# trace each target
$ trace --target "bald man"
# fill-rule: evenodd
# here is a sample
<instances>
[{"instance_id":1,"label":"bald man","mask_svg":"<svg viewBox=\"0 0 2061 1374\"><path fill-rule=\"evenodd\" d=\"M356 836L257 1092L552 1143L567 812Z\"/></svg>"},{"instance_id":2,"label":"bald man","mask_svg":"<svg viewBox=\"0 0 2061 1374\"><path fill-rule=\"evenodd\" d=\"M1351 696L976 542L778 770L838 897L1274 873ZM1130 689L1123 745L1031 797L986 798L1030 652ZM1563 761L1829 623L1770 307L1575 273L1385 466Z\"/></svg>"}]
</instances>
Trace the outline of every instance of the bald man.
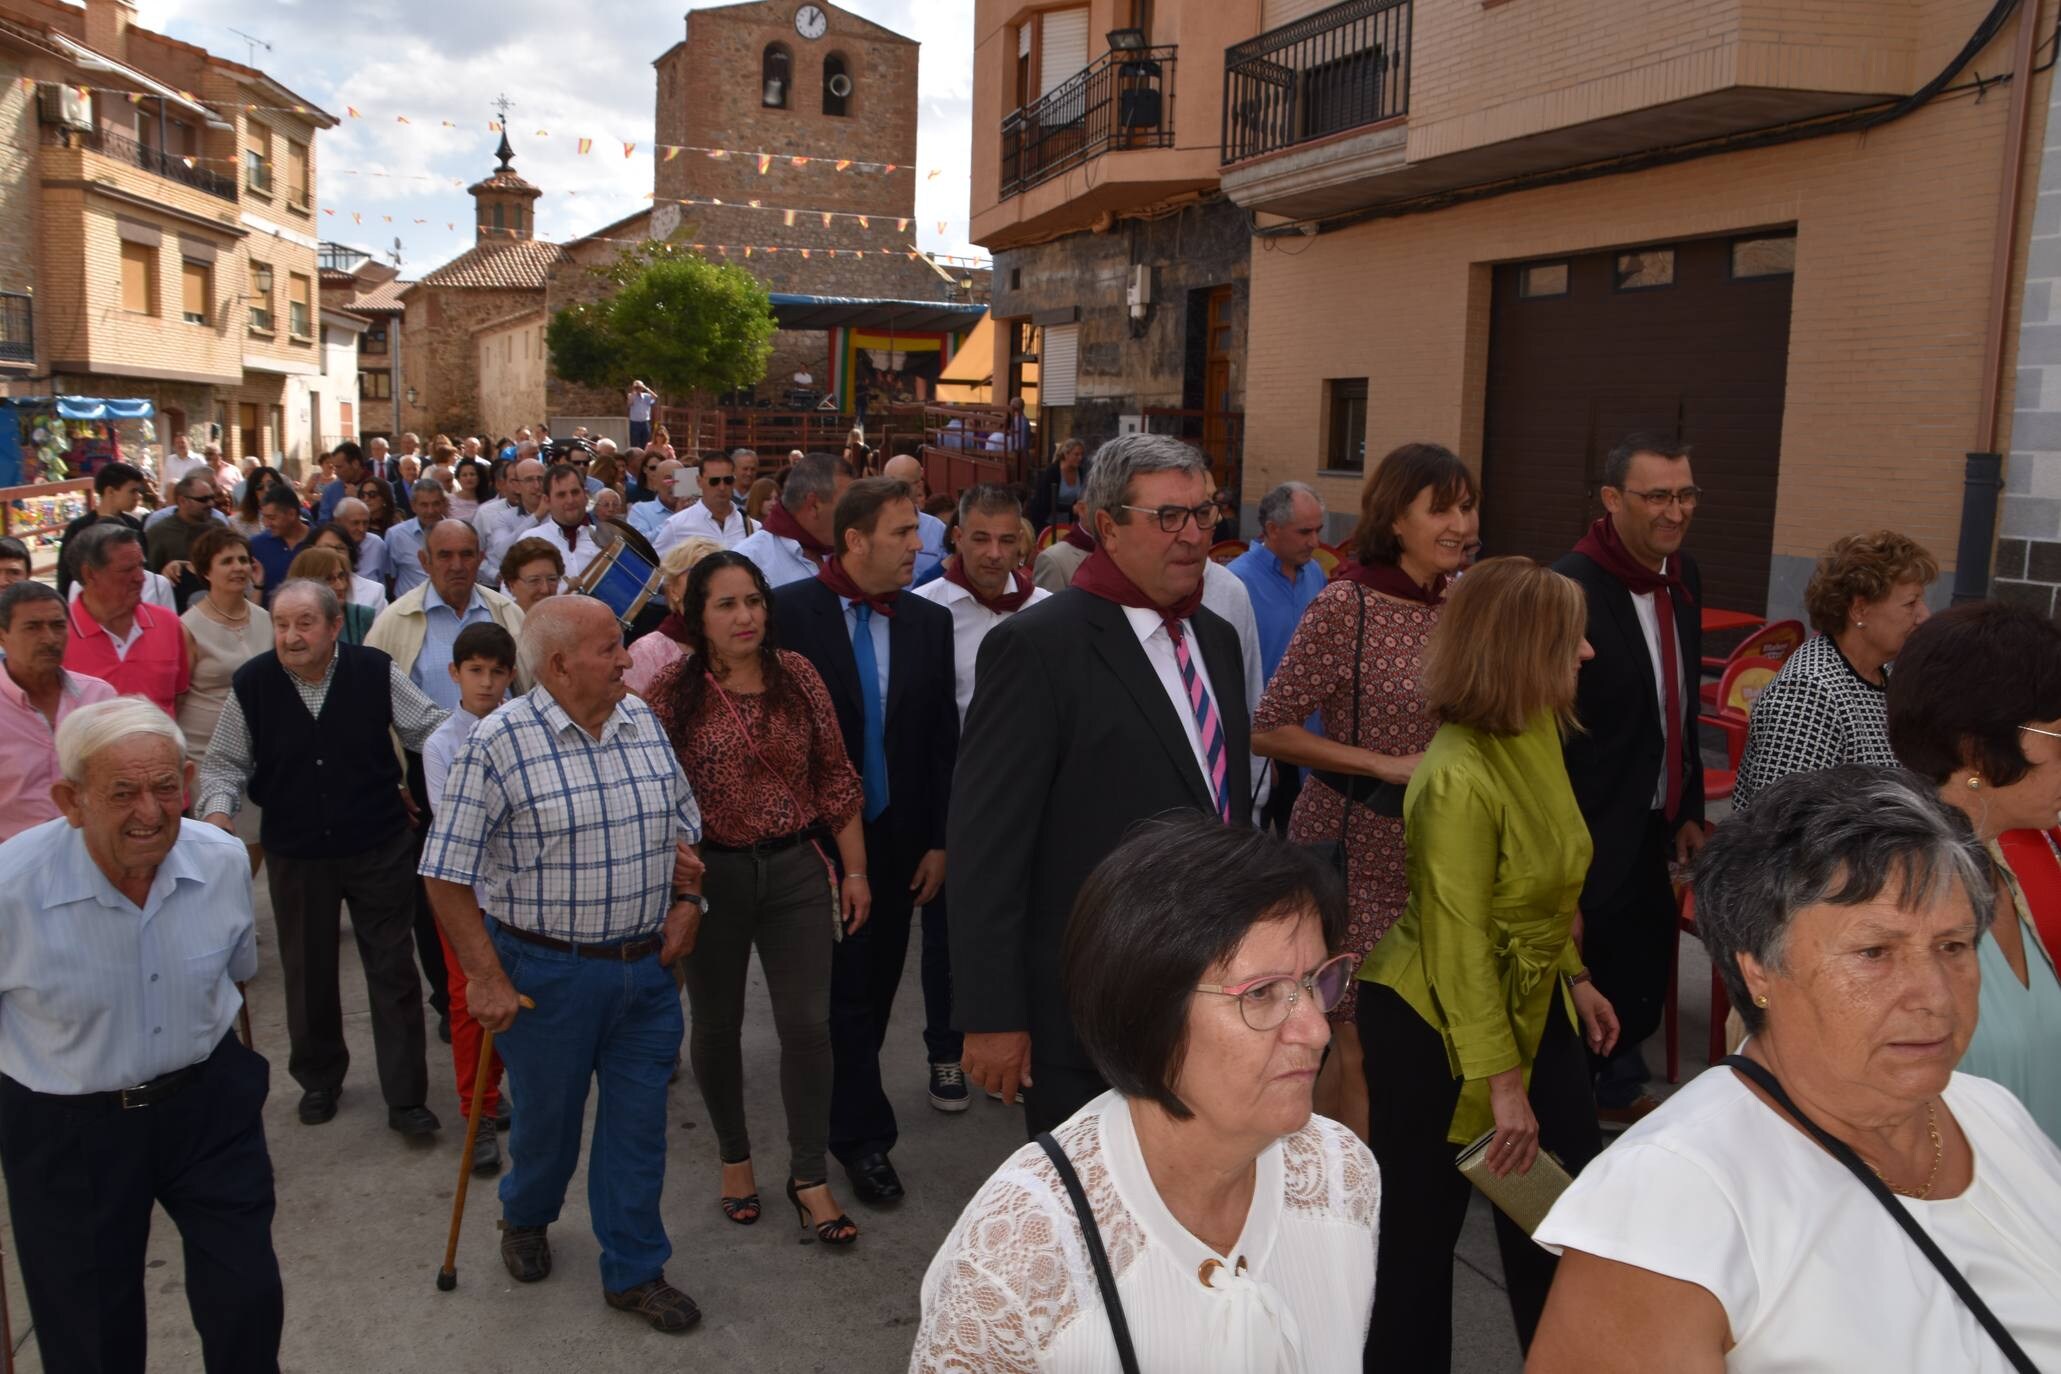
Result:
<instances>
[{"instance_id":1,"label":"bald man","mask_svg":"<svg viewBox=\"0 0 2061 1374\"><path fill-rule=\"evenodd\" d=\"M944 521L922 510L928 494L923 466L919 459L908 455L899 455L888 460L882 471L883 477L907 483L912 490L918 513L918 530L923 544L917 556L911 587L921 586L942 575L944 562L949 552L947 545L947 528Z\"/></svg>"},{"instance_id":2,"label":"bald man","mask_svg":"<svg viewBox=\"0 0 2061 1374\"><path fill-rule=\"evenodd\" d=\"M483 541L480 580L493 585L500 581L501 565L509 548L528 534L542 517L544 464L536 457L537 445L527 441L518 445L518 456L511 468L505 495L483 506L474 519Z\"/></svg>"}]
</instances>

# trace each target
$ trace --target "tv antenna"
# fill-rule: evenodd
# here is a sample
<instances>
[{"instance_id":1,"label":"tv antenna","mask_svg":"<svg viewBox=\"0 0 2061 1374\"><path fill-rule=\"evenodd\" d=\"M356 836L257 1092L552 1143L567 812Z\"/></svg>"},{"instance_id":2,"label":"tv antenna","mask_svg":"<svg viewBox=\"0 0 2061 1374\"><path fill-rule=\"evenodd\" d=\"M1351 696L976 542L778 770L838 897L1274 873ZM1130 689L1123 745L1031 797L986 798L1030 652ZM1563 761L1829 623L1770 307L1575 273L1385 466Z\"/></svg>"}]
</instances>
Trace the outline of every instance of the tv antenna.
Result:
<instances>
[{"instance_id":1,"label":"tv antenna","mask_svg":"<svg viewBox=\"0 0 2061 1374\"><path fill-rule=\"evenodd\" d=\"M246 41L248 48L247 65L256 67L255 52L258 48L263 48L269 55L273 50L273 44L263 39L231 26L225 26L230 31Z\"/></svg>"},{"instance_id":2,"label":"tv antenna","mask_svg":"<svg viewBox=\"0 0 2061 1374\"><path fill-rule=\"evenodd\" d=\"M392 248L388 256L393 266L397 269L401 267L403 260L403 247L401 239L397 236L392 240Z\"/></svg>"}]
</instances>

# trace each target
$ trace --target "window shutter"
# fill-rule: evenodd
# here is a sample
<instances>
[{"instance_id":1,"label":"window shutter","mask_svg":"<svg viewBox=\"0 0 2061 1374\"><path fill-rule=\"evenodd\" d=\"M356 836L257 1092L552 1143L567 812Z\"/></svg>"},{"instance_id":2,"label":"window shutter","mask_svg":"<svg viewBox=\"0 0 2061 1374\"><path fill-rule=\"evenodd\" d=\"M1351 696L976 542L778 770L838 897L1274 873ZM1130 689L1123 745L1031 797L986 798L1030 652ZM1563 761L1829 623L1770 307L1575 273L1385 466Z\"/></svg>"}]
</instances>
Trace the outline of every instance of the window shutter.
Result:
<instances>
[{"instance_id":1,"label":"window shutter","mask_svg":"<svg viewBox=\"0 0 2061 1374\"><path fill-rule=\"evenodd\" d=\"M1042 18L1042 48L1040 57L1039 96L1043 97L1062 84L1080 74L1088 64L1089 10L1085 7L1047 11Z\"/></svg>"},{"instance_id":2,"label":"window shutter","mask_svg":"<svg viewBox=\"0 0 2061 1374\"><path fill-rule=\"evenodd\" d=\"M1041 406L1069 406L1075 404L1077 384L1078 324L1048 325L1043 330L1039 378L1039 398Z\"/></svg>"},{"instance_id":3,"label":"window shutter","mask_svg":"<svg viewBox=\"0 0 2061 1374\"><path fill-rule=\"evenodd\" d=\"M207 284L209 271L206 265L188 260L181 263L182 301L182 312L190 319L197 316L204 322L209 313Z\"/></svg>"}]
</instances>

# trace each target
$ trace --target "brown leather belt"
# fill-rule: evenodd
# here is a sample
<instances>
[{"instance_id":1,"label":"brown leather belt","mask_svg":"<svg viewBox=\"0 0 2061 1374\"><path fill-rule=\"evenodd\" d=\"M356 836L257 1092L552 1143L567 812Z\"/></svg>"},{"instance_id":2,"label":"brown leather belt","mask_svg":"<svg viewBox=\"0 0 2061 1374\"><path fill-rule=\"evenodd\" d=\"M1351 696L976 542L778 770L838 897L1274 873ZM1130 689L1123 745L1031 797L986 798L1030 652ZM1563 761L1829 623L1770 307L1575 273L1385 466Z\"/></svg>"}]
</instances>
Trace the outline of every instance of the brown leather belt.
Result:
<instances>
[{"instance_id":1,"label":"brown leather belt","mask_svg":"<svg viewBox=\"0 0 2061 1374\"><path fill-rule=\"evenodd\" d=\"M501 932L518 941L563 953L571 953L583 958L627 962L633 962L657 953L662 947L662 936L635 937L615 942L599 943L577 943L563 940L499 923Z\"/></svg>"}]
</instances>

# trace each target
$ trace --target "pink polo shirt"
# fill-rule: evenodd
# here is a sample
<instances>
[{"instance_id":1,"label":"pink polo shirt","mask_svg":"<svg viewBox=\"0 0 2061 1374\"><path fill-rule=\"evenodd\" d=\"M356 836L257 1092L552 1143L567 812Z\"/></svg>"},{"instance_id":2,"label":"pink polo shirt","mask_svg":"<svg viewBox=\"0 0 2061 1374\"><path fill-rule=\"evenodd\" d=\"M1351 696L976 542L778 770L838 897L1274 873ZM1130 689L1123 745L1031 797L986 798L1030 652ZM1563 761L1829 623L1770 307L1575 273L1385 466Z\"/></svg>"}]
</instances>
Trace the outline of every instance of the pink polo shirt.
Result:
<instances>
[{"instance_id":1,"label":"pink polo shirt","mask_svg":"<svg viewBox=\"0 0 2061 1374\"><path fill-rule=\"evenodd\" d=\"M0 664L0 841L61 814L51 796L51 789L61 776L54 740L55 728L27 698L24 690ZM63 676L57 708L58 723L79 707L118 696L113 686L96 678L67 672Z\"/></svg>"},{"instance_id":2,"label":"pink polo shirt","mask_svg":"<svg viewBox=\"0 0 2061 1374\"><path fill-rule=\"evenodd\" d=\"M118 651L112 638L87 610L83 596L69 605L70 625L64 665L73 672L99 678L113 687L118 694L143 696L171 716L176 714L176 698L189 689L191 674L182 627L172 611L140 602L135 613L134 638L124 653Z\"/></svg>"}]
</instances>

